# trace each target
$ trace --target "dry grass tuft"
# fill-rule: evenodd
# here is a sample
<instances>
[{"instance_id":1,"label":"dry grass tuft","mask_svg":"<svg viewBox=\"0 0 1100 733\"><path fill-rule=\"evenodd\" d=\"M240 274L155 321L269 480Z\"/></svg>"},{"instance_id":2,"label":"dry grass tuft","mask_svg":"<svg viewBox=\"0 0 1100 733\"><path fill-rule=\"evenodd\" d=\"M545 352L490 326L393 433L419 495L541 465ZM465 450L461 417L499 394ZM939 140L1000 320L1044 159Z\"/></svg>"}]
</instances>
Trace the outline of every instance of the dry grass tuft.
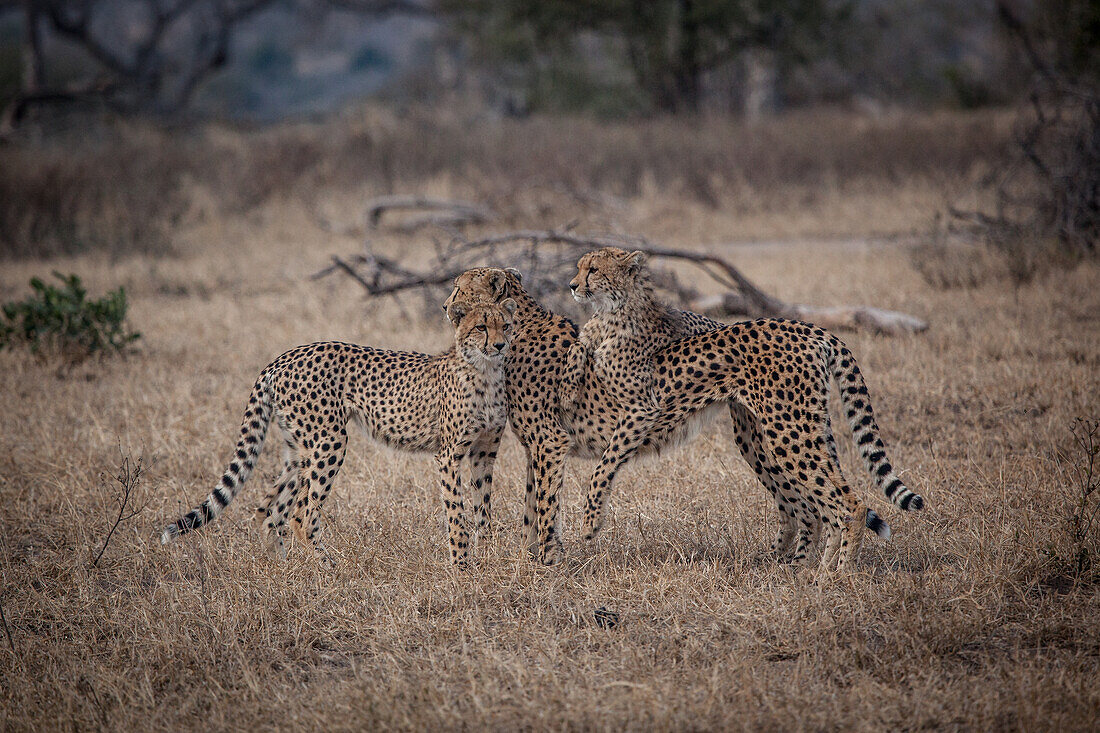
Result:
<instances>
[{"instance_id":1,"label":"dry grass tuft","mask_svg":"<svg viewBox=\"0 0 1100 733\"><path fill-rule=\"evenodd\" d=\"M431 458L383 451L357 436L327 509L325 533L336 567L323 571L297 546L286 563L272 561L252 535L249 510L278 468L270 450L235 504L210 529L163 548L154 536L163 522L202 499L224 468L251 380L273 356L297 343L333 337L397 348L440 349L448 337L442 317L421 321L416 301L365 303L349 282L304 280L354 241L324 234L314 224L313 205L350 220L360 200L356 192L317 187L314 201L273 200L236 214L196 204L170 240L178 258L136 255L117 263L91 253L49 264L81 274L92 290L126 285L134 327L144 334L139 353L124 361L83 364L61 380L24 352L0 352L5 418L0 437L0 601L6 634L0 641L0 728L453 728L812 729L847 728L1089 729L1100 714L1100 632L1094 622L1100 596L1095 569L1077 573L1056 558L1073 556L1071 538L1060 526L1077 499L1060 454L1072 455L1072 419L1100 416L1100 268L1094 263L1010 289L995 281L945 290L929 287L911 267L904 244L860 241L725 245L750 230L776 239L799 231L882 232L869 213L912 204L890 224L903 232L939 188L900 180L894 187L838 189L795 214L781 185L741 222L728 211L643 190L620 207L554 198L554 217L606 218L675 246L705 246L733 258L757 283L805 303L865 302L915 313L933 323L927 335L887 339L857 333L845 337L862 362L893 461L929 504L925 513L901 515L873 493L850 443L841 456L852 483L894 527L894 541L865 545L854 575L824 585L761 557L772 537L772 510L724 425L670 456L623 472L605 538L588 548L575 535L588 461L570 463L564 495L568 560L550 570L529 563L519 539L524 463L514 437L506 437L496 475L498 536L476 548L477 566L462 574L447 566L441 508ZM141 445L148 467L137 495L148 508L118 525L97 566L94 561L119 511L102 477L118 473L120 444L132 456ZM482 183L426 175L415 191L474 199ZM0 296L17 291L44 263L16 259L0 270ZM429 242L404 250L380 233L377 250L414 259Z\"/></svg>"}]
</instances>

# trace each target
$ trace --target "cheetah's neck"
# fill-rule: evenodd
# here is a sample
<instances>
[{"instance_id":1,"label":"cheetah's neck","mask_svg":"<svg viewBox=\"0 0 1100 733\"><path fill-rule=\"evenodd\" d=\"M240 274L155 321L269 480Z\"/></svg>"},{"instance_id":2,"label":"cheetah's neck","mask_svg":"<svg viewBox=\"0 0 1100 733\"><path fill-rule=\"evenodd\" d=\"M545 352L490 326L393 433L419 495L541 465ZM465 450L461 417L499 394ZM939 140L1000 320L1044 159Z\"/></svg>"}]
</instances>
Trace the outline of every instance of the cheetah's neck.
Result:
<instances>
[{"instance_id":1,"label":"cheetah's neck","mask_svg":"<svg viewBox=\"0 0 1100 733\"><path fill-rule=\"evenodd\" d=\"M466 359L455 350L449 353L449 366L466 387L470 397L482 402L485 409L491 409L494 404L504 402L504 373L503 360L492 360L485 358Z\"/></svg>"},{"instance_id":2,"label":"cheetah's neck","mask_svg":"<svg viewBox=\"0 0 1100 733\"><path fill-rule=\"evenodd\" d=\"M618 307L596 315L603 323L605 333L609 335L616 334L620 335L635 333L640 335L650 333L655 326L668 320L669 308L657 298L652 285L648 280L642 280L626 291L626 298Z\"/></svg>"},{"instance_id":3,"label":"cheetah's neck","mask_svg":"<svg viewBox=\"0 0 1100 733\"><path fill-rule=\"evenodd\" d=\"M514 316L514 321L518 323L533 316L547 315L548 311L544 308L528 293L514 276L509 275L508 285L505 294L501 297L510 297L516 302L517 306Z\"/></svg>"}]
</instances>

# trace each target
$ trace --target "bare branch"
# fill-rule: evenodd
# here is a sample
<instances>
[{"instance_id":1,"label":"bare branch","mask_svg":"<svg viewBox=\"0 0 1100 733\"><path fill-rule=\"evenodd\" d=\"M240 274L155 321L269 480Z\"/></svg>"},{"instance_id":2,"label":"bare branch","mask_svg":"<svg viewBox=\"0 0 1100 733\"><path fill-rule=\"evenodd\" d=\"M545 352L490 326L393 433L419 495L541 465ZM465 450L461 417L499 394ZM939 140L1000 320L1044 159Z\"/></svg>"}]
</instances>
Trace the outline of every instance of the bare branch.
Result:
<instances>
[{"instance_id":1,"label":"bare branch","mask_svg":"<svg viewBox=\"0 0 1100 733\"><path fill-rule=\"evenodd\" d=\"M25 69L23 89L8 106L0 119L0 136L7 136L29 107L39 104L100 98L123 111L142 109L163 113L175 112L190 102L200 84L213 73L224 66L229 56L231 36L237 25L250 16L274 4L276 0L145 0L149 21L140 38L118 44L106 42L96 31L95 12L108 4L99 0L26 0ZM39 26L37 20L46 20L53 32L80 47L98 64L97 78L75 89L45 89L41 81L45 76L37 33ZM181 27L187 30L190 47L176 42Z\"/></svg>"},{"instance_id":2,"label":"bare branch","mask_svg":"<svg viewBox=\"0 0 1100 733\"><path fill-rule=\"evenodd\" d=\"M684 260L699 265L710 265L718 268L725 277L719 277L703 266L704 271L714 279L734 288L758 310L764 315L781 316L789 306L781 301L766 294L740 273L740 271L722 259L714 256L658 247L648 246L641 249L651 256Z\"/></svg>"},{"instance_id":3,"label":"bare branch","mask_svg":"<svg viewBox=\"0 0 1100 733\"><path fill-rule=\"evenodd\" d=\"M403 234L413 234L423 229L431 227L448 230L463 226L483 223L487 220L481 214L470 212L454 212L456 213L434 214L412 217L390 227L392 231Z\"/></svg>"},{"instance_id":4,"label":"bare branch","mask_svg":"<svg viewBox=\"0 0 1100 733\"><path fill-rule=\"evenodd\" d=\"M95 79L88 83L71 85L62 89L46 90L16 95L0 114L0 139L7 138L32 106L55 103L90 102L104 99L116 86L103 79Z\"/></svg>"},{"instance_id":5,"label":"bare branch","mask_svg":"<svg viewBox=\"0 0 1100 733\"><path fill-rule=\"evenodd\" d=\"M1005 0L998 0L997 5L998 16L1004 25L1019 41L1033 68L1053 83L1058 83L1056 76L1051 68L1045 61L1035 46L1031 36L1023 23Z\"/></svg>"},{"instance_id":6,"label":"bare branch","mask_svg":"<svg viewBox=\"0 0 1100 733\"><path fill-rule=\"evenodd\" d=\"M40 20L41 12L39 5L31 0L25 0L24 26L23 71L23 79L22 83L23 91L30 94L37 93L45 83L45 64L42 47L41 26Z\"/></svg>"},{"instance_id":7,"label":"bare branch","mask_svg":"<svg viewBox=\"0 0 1100 733\"><path fill-rule=\"evenodd\" d=\"M430 2L418 2L414 0L325 0L327 4L335 8L356 13L381 16L388 15L418 15L431 16L441 12Z\"/></svg>"},{"instance_id":8,"label":"bare branch","mask_svg":"<svg viewBox=\"0 0 1100 733\"><path fill-rule=\"evenodd\" d=\"M1019 269L1018 278L1029 280L1041 258L1032 257L1037 244L1055 240L1072 255L1095 253L1100 245L1100 110L1100 95L1088 75L1059 67L1045 48L1041 35L1022 20L1004 0L998 0L997 9L1001 21L1015 38L1035 73L1026 106L1019 111L1015 134L1016 147L994 186L996 215L950 210L953 217L968 222L986 241L1002 250Z\"/></svg>"},{"instance_id":9,"label":"bare branch","mask_svg":"<svg viewBox=\"0 0 1100 733\"><path fill-rule=\"evenodd\" d=\"M91 11L95 1L80 3L76 14L71 15L65 3L56 1L44 3L42 7L56 32L75 41L106 69L120 76L133 78L139 74L135 66L113 52L96 38L89 28Z\"/></svg>"},{"instance_id":10,"label":"bare branch","mask_svg":"<svg viewBox=\"0 0 1100 733\"><path fill-rule=\"evenodd\" d=\"M108 531L101 548L91 564L95 568L105 552L114 533L121 523L135 517L145 509L147 505L136 506L132 505L133 496L146 468L144 464L144 456L139 456L135 463L128 454L123 452L120 444L119 448L121 463L115 479L121 488L120 494L116 495L115 500L118 510L117 515Z\"/></svg>"},{"instance_id":11,"label":"bare branch","mask_svg":"<svg viewBox=\"0 0 1100 733\"><path fill-rule=\"evenodd\" d=\"M524 272L527 289L536 297L553 299L562 297L563 285L569 278L577 258L584 252L606 246L622 246L638 249L657 259L686 262L699 268L713 281L730 290L718 296L700 297L697 291L680 283L673 272L663 268L653 268L655 283L686 307L722 316L781 317L811 321L830 328L847 329L867 329L886 334L921 332L929 327L925 321L906 314L863 306L824 307L785 302L763 291L726 260L717 256L656 246L644 238L610 234L590 235L574 234L567 227L556 230L517 230L468 241L456 231L447 245L438 248L433 264L423 271L412 270L371 252L346 258L332 257L332 265L313 274L311 279L318 279L337 271L342 271L362 286L369 297L392 295L409 290L418 290L447 284L469 267L491 263L500 266L513 266Z\"/></svg>"}]
</instances>

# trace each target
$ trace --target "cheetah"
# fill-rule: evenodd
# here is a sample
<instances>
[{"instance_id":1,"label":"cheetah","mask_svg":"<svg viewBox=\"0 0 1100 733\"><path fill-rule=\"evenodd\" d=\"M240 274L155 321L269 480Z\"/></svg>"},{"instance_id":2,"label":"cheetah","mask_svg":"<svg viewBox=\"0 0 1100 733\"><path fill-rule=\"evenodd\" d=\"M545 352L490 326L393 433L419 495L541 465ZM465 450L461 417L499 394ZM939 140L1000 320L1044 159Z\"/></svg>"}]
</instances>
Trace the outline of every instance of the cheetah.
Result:
<instances>
[{"instance_id":1,"label":"cheetah","mask_svg":"<svg viewBox=\"0 0 1100 733\"><path fill-rule=\"evenodd\" d=\"M444 304L445 311L462 303L470 307L512 299L516 304L511 344L504 361L505 391L509 424L525 450L527 459L525 512L523 522L527 546L535 557L547 566L557 564L563 557L557 514L565 458L571 449L571 435L558 421L558 376L565 363L565 358L577 335L577 327L568 319L544 309L522 286L520 274L513 269L487 267L468 270L454 279L454 287Z\"/></svg>"},{"instance_id":2,"label":"cheetah","mask_svg":"<svg viewBox=\"0 0 1100 733\"><path fill-rule=\"evenodd\" d=\"M434 452L439 471L452 562L461 566L468 562L470 531L489 532L492 471L506 418L502 365L510 343L516 301L506 298L497 303L477 305L453 304L447 311L455 331L454 347L440 355L390 351L338 342L320 342L297 347L279 356L260 373L250 396L233 458L218 484L201 505L162 530L162 544L214 521L235 497L255 466L273 416L282 432L286 447L283 473L254 516L278 558L286 558L287 522L293 510L293 530L299 541L310 543L321 558L327 557L319 538L320 511L346 455L348 422L355 421L375 440L401 450ZM467 523L459 469L463 457L469 459L475 524Z\"/></svg>"},{"instance_id":3,"label":"cheetah","mask_svg":"<svg viewBox=\"0 0 1100 733\"><path fill-rule=\"evenodd\" d=\"M577 392L589 366L588 379L600 382L609 397L609 409L616 424L621 420L620 410L643 391L651 376L643 369L631 369L632 363L649 363L658 351L674 341L694 334L723 329L727 324L694 313L677 310L657 301L647 277L641 277L644 255L610 247L581 257L577 277L570 282L571 293L578 302L589 302L595 313L581 329L578 341L570 350L559 390L562 418L568 424L572 424ZM769 551L774 554L800 564L819 528L820 520L812 503L805 500L767 469L767 456L754 429L754 420L741 404L731 402L728 407L736 429L736 444L772 496L778 508L779 529ZM696 426L683 437L689 437L723 412L719 404L693 415ZM650 435L640 450L653 443L667 447L661 436ZM801 541L791 550L796 531ZM594 538L596 531L588 530L588 539Z\"/></svg>"},{"instance_id":4,"label":"cheetah","mask_svg":"<svg viewBox=\"0 0 1100 733\"><path fill-rule=\"evenodd\" d=\"M586 501L583 531L589 539L598 535L616 471L632 456L700 412L727 403L738 430L738 444L780 507L781 527L772 550L785 550L792 542L797 519L799 540L792 560L804 561L820 520L824 520L827 536L820 563L823 571L847 569L858 549L864 525L888 538L890 528L852 493L841 473L828 412L830 381L836 381L852 432L866 464L885 495L903 510L923 508L924 499L904 486L886 458L862 375L853 355L838 338L813 325L780 319L766 319L734 324L684 337L681 314L656 299L643 253L611 247L585 254L578 263L578 273L569 284L576 300L592 304L594 312L570 350L560 388L561 409L568 421L581 379L597 379L620 408L617 428L593 475Z\"/></svg>"},{"instance_id":5,"label":"cheetah","mask_svg":"<svg viewBox=\"0 0 1100 733\"><path fill-rule=\"evenodd\" d=\"M510 426L524 448L527 460L524 524L527 545L536 559L550 566L563 559L557 510L566 457L599 458L606 451L618 424L617 408L605 391L601 379L585 379L579 386L575 409L566 421L561 418L559 385L570 349L578 337L578 327L570 319L543 308L523 287L521 274L512 268L481 267L468 270L458 276L443 309L457 303L492 303L508 297L517 303L512 344L505 359L505 387ZM639 449L639 453L659 453L691 439L720 407L706 409L678 425L668 427L666 434ZM705 332L726 325L693 313L680 312L682 335Z\"/></svg>"}]
</instances>

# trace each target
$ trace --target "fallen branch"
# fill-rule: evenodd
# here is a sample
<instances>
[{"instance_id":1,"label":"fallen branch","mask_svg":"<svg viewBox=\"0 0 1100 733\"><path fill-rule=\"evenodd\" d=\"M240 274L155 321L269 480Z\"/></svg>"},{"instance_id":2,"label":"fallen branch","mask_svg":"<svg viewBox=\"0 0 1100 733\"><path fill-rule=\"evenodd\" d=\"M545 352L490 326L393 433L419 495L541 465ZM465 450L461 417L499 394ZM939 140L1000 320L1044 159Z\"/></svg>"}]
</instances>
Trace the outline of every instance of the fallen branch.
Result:
<instances>
[{"instance_id":1,"label":"fallen branch","mask_svg":"<svg viewBox=\"0 0 1100 733\"><path fill-rule=\"evenodd\" d=\"M333 256L331 265L311 275L314 280L340 270L362 286L370 298L449 284L460 273L472 267L489 264L516 268L523 272L527 289L536 297L553 304L558 310L573 311L576 305L565 298L566 286L577 260L584 252L610 245L640 250L657 260L686 262L702 270L711 280L729 289L724 294L704 296L679 281L670 269L653 267L655 283L683 307L722 317L779 317L809 321L828 328L850 330L866 329L885 334L917 333L927 329L927 322L907 314L866 306L819 306L786 302L762 290L728 261L718 256L657 246L644 238L610 234L584 235L572 233L572 225L553 230L520 230L469 240L456 231L449 242L438 247L434 261L427 270L412 270L371 252L344 258Z\"/></svg>"},{"instance_id":2,"label":"fallen branch","mask_svg":"<svg viewBox=\"0 0 1100 733\"><path fill-rule=\"evenodd\" d=\"M924 332L928 327L927 322L908 314L867 306L816 306L804 304L790 304L782 303L779 311L772 313L759 312L755 317L779 317L810 322L828 329L849 330L869 329L887 335ZM727 293L722 295L704 296L690 302L691 309L709 315L720 316L734 314L755 315L755 305L739 293Z\"/></svg>"},{"instance_id":3,"label":"fallen branch","mask_svg":"<svg viewBox=\"0 0 1100 733\"><path fill-rule=\"evenodd\" d=\"M405 222L397 227L398 231L409 233L428 225L450 226L485 223L494 218L494 213L486 207L474 203L415 196L396 195L376 198L368 202L366 210L366 221L369 228L378 228L384 213L395 210L427 210L442 211L446 213L416 218Z\"/></svg>"}]
</instances>

